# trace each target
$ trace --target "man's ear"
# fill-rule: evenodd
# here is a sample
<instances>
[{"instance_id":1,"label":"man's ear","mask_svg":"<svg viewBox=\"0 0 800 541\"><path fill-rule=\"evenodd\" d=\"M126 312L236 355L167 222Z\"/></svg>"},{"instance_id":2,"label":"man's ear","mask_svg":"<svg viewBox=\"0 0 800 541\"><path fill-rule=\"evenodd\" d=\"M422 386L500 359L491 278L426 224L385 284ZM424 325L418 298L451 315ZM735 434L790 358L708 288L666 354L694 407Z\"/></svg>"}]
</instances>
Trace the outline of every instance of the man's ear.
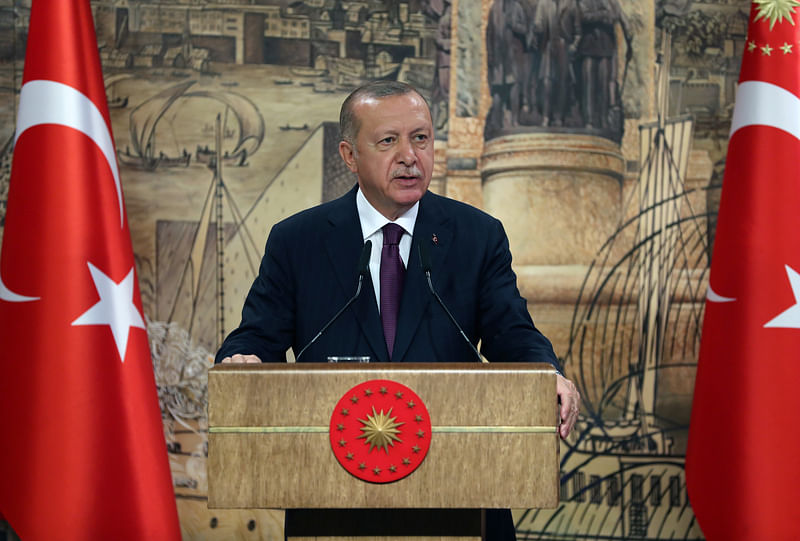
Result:
<instances>
[{"instance_id":1,"label":"man's ear","mask_svg":"<svg viewBox=\"0 0 800 541\"><path fill-rule=\"evenodd\" d=\"M341 157L351 172L356 173L358 172L355 157L355 150L352 144L346 141L340 141L338 149Z\"/></svg>"}]
</instances>

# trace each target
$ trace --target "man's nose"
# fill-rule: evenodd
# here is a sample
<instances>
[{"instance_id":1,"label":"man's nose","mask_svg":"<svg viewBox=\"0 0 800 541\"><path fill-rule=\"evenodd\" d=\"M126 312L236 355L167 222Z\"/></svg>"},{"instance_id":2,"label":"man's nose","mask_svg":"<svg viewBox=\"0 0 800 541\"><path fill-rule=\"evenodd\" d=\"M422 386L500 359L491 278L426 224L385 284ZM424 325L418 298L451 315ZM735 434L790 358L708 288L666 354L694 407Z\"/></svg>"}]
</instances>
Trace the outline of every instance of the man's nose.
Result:
<instances>
[{"instance_id":1,"label":"man's nose","mask_svg":"<svg viewBox=\"0 0 800 541\"><path fill-rule=\"evenodd\" d=\"M398 143L396 160L406 166L413 165L416 161L416 157L415 150L410 140L406 139L401 139Z\"/></svg>"}]
</instances>

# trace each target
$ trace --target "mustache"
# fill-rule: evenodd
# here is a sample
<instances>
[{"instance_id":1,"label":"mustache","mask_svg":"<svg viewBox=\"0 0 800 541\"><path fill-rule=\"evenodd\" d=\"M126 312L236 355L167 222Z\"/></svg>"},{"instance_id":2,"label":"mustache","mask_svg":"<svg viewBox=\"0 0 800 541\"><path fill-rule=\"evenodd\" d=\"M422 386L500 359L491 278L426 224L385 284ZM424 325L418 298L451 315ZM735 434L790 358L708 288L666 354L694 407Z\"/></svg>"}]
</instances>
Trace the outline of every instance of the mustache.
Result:
<instances>
[{"instance_id":1,"label":"mustache","mask_svg":"<svg viewBox=\"0 0 800 541\"><path fill-rule=\"evenodd\" d=\"M419 168L415 166L409 167L403 167L393 170L391 174L392 178L405 177L419 177L423 176Z\"/></svg>"}]
</instances>

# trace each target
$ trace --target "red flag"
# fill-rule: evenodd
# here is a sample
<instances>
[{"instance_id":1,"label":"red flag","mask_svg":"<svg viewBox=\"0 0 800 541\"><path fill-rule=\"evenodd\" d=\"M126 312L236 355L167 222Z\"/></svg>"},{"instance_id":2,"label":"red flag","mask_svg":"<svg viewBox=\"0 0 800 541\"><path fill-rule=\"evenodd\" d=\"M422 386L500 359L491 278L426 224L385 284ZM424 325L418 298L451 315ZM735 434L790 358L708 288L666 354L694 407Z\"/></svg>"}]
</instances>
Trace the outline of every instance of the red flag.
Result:
<instances>
[{"instance_id":1,"label":"red flag","mask_svg":"<svg viewBox=\"0 0 800 541\"><path fill-rule=\"evenodd\" d=\"M0 438L0 511L23 540L154 540L181 539L153 371L135 272L130 233L125 212L89 0L33 0L0 266Z\"/></svg>"},{"instance_id":2,"label":"red flag","mask_svg":"<svg viewBox=\"0 0 800 541\"><path fill-rule=\"evenodd\" d=\"M699 525L709 540L800 540L800 519L796 510L800 501L800 431L795 427L800 405L800 191L800 1L761 0L753 2L729 144L713 256L689 434L686 467L688 491Z\"/></svg>"}]
</instances>

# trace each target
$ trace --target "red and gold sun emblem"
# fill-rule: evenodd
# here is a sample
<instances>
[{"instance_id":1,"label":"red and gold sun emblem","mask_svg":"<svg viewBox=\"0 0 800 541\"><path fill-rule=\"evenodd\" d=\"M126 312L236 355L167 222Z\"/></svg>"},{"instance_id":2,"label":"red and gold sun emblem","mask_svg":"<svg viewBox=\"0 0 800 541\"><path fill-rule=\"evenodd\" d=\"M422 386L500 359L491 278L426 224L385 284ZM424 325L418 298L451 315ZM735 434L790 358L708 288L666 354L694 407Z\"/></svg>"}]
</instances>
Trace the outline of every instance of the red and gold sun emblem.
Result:
<instances>
[{"instance_id":1,"label":"red and gold sun emblem","mask_svg":"<svg viewBox=\"0 0 800 541\"><path fill-rule=\"evenodd\" d=\"M795 10L800 4L797 0L754 0L758 13L753 21L759 21L760 19L769 20L771 31L777 22L782 22L785 20L794 26L793 14L795 14Z\"/></svg>"},{"instance_id":2,"label":"red and gold sun emblem","mask_svg":"<svg viewBox=\"0 0 800 541\"><path fill-rule=\"evenodd\" d=\"M396 481L410 474L422 463L429 449L431 440L431 422L427 409L419 396L406 386L390 380L371 380L352 387L338 402L331 417L329 435L333 452L339 462L348 472L362 480L375 483L386 483Z\"/></svg>"}]
</instances>

